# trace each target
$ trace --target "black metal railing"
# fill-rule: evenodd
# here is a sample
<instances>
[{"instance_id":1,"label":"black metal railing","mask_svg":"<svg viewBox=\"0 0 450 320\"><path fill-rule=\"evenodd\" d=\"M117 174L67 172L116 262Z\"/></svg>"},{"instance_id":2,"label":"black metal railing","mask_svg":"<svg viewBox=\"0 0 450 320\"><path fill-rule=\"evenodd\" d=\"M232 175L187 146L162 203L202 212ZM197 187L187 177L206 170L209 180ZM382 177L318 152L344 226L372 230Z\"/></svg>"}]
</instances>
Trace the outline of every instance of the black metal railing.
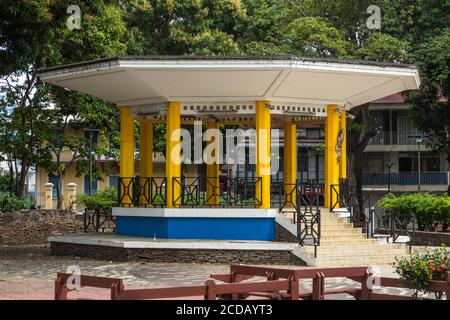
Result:
<instances>
[{"instance_id":1,"label":"black metal railing","mask_svg":"<svg viewBox=\"0 0 450 320\"><path fill-rule=\"evenodd\" d=\"M282 180L275 180L271 181L271 206L274 208L278 208L282 210L290 207L296 210L298 203L297 198L300 194L304 198L302 202L308 202L307 196L315 194L313 195L318 196L313 199L318 199L319 205L323 205L324 187L322 183L320 183L316 180L303 180L297 179L295 184L286 183Z\"/></svg>"},{"instance_id":2,"label":"black metal railing","mask_svg":"<svg viewBox=\"0 0 450 320\"><path fill-rule=\"evenodd\" d=\"M166 204L167 195L166 184L166 177L142 177L139 176L135 177L119 177L118 198L118 202L120 206L125 207L164 207Z\"/></svg>"},{"instance_id":3,"label":"black metal railing","mask_svg":"<svg viewBox=\"0 0 450 320\"><path fill-rule=\"evenodd\" d=\"M355 193L353 193L351 188L350 181L346 179L341 178L338 185L334 184L330 185L330 196L329 200L330 212L332 212L337 208L345 208L349 214L349 218L350 222L355 223L362 222L360 223L364 224L365 220L364 208L366 203L369 203L369 208L371 205L371 193L367 194L360 200Z\"/></svg>"},{"instance_id":4,"label":"black metal railing","mask_svg":"<svg viewBox=\"0 0 450 320\"><path fill-rule=\"evenodd\" d=\"M84 212L84 232L89 232L93 231L98 232L115 232L116 223L115 218L112 214L111 209L107 209L99 207L92 209L91 207L90 209L86 208Z\"/></svg>"},{"instance_id":5,"label":"black metal railing","mask_svg":"<svg viewBox=\"0 0 450 320\"><path fill-rule=\"evenodd\" d=\"M316 182L312 182L305 184L297 183L297 212L296 216L297 232L298 241L301 246L308 245L314 246L314 256L317 257L317 247L320 246L321 228L319 202L319 197L323 192L323 187Z\"/></svg>"},{"instance_id":6,"label":"black metal railing","mask_svg":"<svg viewBox=\"0 0 450 320\"><path fill-rule=\"evenodd\" d=\"M123 207L165 207L167 204L167 191L172 193L172 207L208 207L219 206L226 207L230 206L247 207L259 207L262 203L262 177L256 177L249 178L239 177L234 178L220 177L173 177L171 190L167 189L167 182L166 178L152 177L141 177L137 176L132 178L125 177L119 178L118 203Z\"/></svg>"},{"instance_id":7,"label":"black metal railing","mask_svg":"<svg viewBox=\"0 0 450 320\"><path fill-rule=\"evenodd\" d=\"M412 245L414 245L416 237L417 221L415 214L411 213L412 214L402 215L401 217L390 210L382 210L379 212L373 207L369 212L367 224L369 230L368 237L384 236L387 240L391 239L393 243L398 243L400 236L405 236L409 239L407 242L409 249L410 254L412 250Z\"/></svg>"},{"instance_id":8,"label":"black metal railing","mask_svg":"<svg viewBox=\"0 0 450 320\"><path fill-rule=\"evenodd\" d=\"M275 207L280 209L280 211L286 208L293 208L295 211L297 208L298 179L296 183L286 183L282 180L272 180L271 183L271 207Z\"/></svg>"}]
</instances>

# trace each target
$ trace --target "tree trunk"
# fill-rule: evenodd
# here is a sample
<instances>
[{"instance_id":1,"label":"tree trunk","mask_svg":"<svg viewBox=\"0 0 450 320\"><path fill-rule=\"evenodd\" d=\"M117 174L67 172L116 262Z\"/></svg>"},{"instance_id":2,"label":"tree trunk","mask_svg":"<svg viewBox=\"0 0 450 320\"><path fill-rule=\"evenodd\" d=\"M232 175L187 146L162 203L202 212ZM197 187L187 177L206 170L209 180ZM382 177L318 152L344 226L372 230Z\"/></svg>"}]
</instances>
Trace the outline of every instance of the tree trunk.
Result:
<instances>
[{"instance_id":1,"label":"tree trunk","mask_svg":"<svg viewBox=\"0 0 450 320\"><path fill-rule=\"evenodd\" d=\"M450 152L449 154L448 152L447 157L448 171L450 171ZM447 195L450 196L450 181L447 181L448 184Z\"/></svg>"},{"instance_id":2,"label":"tree trunk","mask_svg":"<svg viewBox=\"0 0 450 320\"><path fill-rule=\"evenodd\" d=\"M62 209L63 205L64 198L63 194L64 178L64 174L60 173L58 176L57 189L57 209Z\"/></svg>"},{"instance_id":3,"label":"tree trunk","mask_svg":"<svg viewBox=\"0 0 450 320\"><path fill-rule=\"evenodd\" d=\"M352 193L355 195L358 202L356 209L358 216L364 213L364 206L362 186L362 167L361 160L363 153L371 138L375 136L376 130L373 126L370 118L369 107L367 104L353 109L354 118L350 124L355 124L359 125L360 130L349 130L347 146L350 163L350 170L349 174L351 189Z\"/></svg>"},{"instance_id":4,"label":"tree trunk","mask_svg":"<svg viewBox=\"0 0 450 320\"><path fill-rule=\"evenodd\" d=\"M25 162L24 161L21 165L21 170L20 168L19 176L16 182L16 194L17 198L22 199L23 199L24 195L25 187L25 183L28 170L28 164Z\"/></svg>"}]
</instances>

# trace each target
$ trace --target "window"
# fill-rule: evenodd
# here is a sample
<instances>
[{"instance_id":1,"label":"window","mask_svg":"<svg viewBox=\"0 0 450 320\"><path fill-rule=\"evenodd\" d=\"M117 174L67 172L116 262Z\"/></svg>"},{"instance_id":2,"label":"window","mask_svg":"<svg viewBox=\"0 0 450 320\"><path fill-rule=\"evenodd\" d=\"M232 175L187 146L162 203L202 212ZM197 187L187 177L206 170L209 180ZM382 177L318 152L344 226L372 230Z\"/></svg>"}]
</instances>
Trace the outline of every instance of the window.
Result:
<instances>
[{"instance_id":1,"label":"window","mask_svg":"<svg viewBox=\"0 0 450 320\"><path fill-rule=\"evenodd\" d=\"M366 152L368 153L364 153L361 159L363 171L365 173L370 173L383 172L385 171L384 160L384 155L383 153L371 152Z\"/></svg>"},{"instance_id":2,"label":"window","mask_svg":"<svg viewBox=\"0 0 450 320\"><path fill-rule=\"evenodd\" d=\"M407 152L399 154L399 172L418 172L418 152ZM420 167L422 172L439 171L440 167L440 160L439 155L429 152L422 152L420 159L421 164Z\"/></svg>"},{"instance_id":3,"label":"window","mask_svg":"<svg viewBox=\"0 0 450 320\"><path fill-rule=\"evenodd\" d=\"M95 181L94 177L91 181L91 194L95 194L96 193L98 189L98 184L96 179ZM89 175L85 175L84 180L84 192L85 194L89 194Z\"/></svg>"},{"instance_id":4,"label":"window","mask_svg":"<svg viewBox=\"0 0 450 320\"><path fill-rule=\"evenodd\" d=\"M94 131L90 132L91 131L85 131L84 134L88 144L89 145L90 134L92 134L92 145L94 146L98 144L98 131Z\"/></svg>"},{"instance_id":5,"label":"window","mask_svg":"<svg viewBox=\"0 0 450 320\"><path fill-rule=\"evenodd\" d=\"M51 173L49 173L48 176L48 182L53 184L52 195L53 198L56 198L57 196L57 192L56 187L58 183L58 176ZM61 194L63 191L64 190L60 190Z\"/></svg>"},{"instance_id":6,"label":"window","mask_svg":"<svg viewBox=\"0 0 450 320\"><path fill-rule=\"evenodd\" d=\"M109 187L114 189L117 190L118 190L119 184L119 176L110 176L109 179Z\"/></svg>"}]
</instances>

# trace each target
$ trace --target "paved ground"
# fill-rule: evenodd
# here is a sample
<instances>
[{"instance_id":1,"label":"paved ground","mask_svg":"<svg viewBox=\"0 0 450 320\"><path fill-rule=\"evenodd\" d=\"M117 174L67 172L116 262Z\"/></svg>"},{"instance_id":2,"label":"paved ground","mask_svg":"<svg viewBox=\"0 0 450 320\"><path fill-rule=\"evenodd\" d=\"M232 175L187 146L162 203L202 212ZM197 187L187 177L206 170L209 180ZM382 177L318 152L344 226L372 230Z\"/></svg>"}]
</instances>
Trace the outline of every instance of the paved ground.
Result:
<instances>
[{"instance_id":1,"label":"paved ground","mask_svg":"<svg viewBox=\"0 0 450 320\"><path fill-rule=\"evenodd\" d=\"M49 249L44 246L34 246L30 247L0 247L0 299L52 299L53 295L55 274L59 271L67 271L67 267L79 267L82 274L122 278L127 287L139 287L178 286L182 285L201 284L213 273L227 273L229 265L181 264L153 263L143 262L129 262L123 263L117 262L82 259L75 257L58 257L49 255ZM353 286L358 287L358 283L342 278L326 280L326 288L335 288ZM71 297L79 298L88 296L98 298L108 298L108 293L103 290L92 289L87 291L83 290L83 294L71 293ZM390 266L378 266L382 276L395 276ZM409 294L407 290L388 289L382 291L404 294ZM346 295L335 295L328 298L343 299L354 299ZM303 289L311 289L311 281L305 281L301 284ZM295 268L290 266L283 267Z\"/></svg>"}]
</instances>

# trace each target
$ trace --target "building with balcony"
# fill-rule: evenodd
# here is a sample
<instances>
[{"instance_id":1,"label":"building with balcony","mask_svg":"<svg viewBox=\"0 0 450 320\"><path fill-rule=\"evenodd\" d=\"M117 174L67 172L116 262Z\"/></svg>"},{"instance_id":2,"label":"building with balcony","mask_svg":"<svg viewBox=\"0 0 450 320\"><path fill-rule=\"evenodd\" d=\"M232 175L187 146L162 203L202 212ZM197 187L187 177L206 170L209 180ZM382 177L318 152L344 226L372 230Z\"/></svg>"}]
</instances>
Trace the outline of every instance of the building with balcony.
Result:
<instances>
[{"instance_id":1,"label":"building with balcony","mask_svg":"<svg viewBox=\"0 0 450 320\"><path fill-rule=\"evenodd\" d=\"M369 106L371 115L377 130L376 136L372 138L365 150L363 158L363 183L366 188L386 188L389 184L393 192L414 192L419 190L419 183L421 191L446 192L449 182L449 170L445 155L426 149L426 136L416 128L410 116L410 105L406 103L400 93L371 102Z\"/></svg>"}]
</instances>

